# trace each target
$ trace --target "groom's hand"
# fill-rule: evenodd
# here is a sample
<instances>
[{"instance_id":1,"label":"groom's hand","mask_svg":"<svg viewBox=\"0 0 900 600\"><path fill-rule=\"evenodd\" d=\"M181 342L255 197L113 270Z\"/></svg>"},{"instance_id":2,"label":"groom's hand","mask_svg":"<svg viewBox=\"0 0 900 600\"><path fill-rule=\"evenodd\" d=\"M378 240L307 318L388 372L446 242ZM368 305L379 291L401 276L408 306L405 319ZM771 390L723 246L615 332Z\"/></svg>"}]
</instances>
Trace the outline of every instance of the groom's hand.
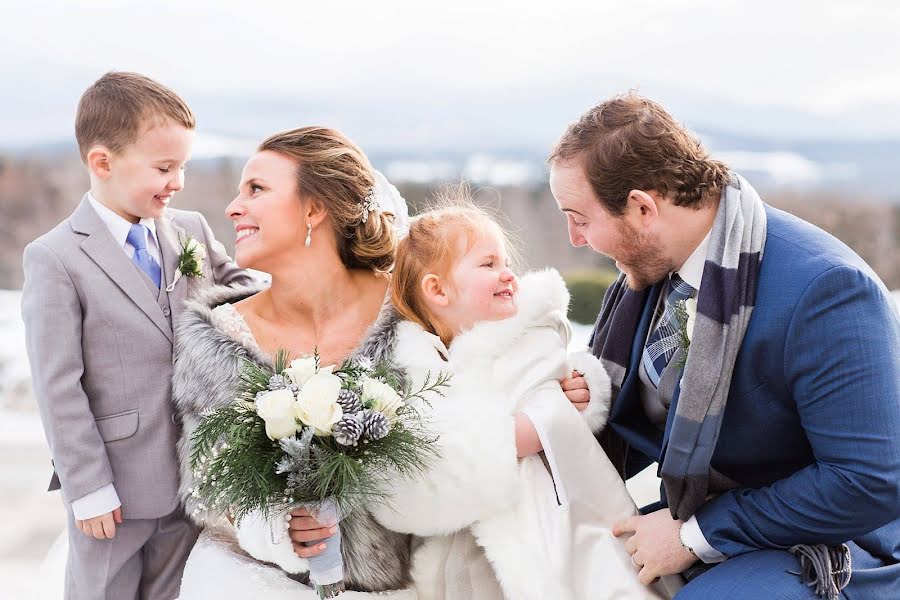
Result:
<instances>
[{"instance_id":1,"label":"groom's hand","mask_svg":"<svg viewBox=\"0 0 900 600\"><path fill-rule=\"evenodd\" d=\"M634 516L616 524L611 532L617 537L629 533L634 533L625 543L625 549L632 557L632 562L639 571L639 580L647 586L660 577L682 572L698 560L696 556L682 545L680 539L680 528L683 522L672 518L670 511L666 508L643 516Z\"/></svg>"},{"instance_id":2,"label":"groom's hand","mask_svg":"<svg viewBox=\"0 0 900 600\"><path fill-rule=\"evenodd\" d=\"M319 554L327 547L325 540L337 532L338 524L324 526L314 519L307 510L303 508L292 511L288 527L290 537L292 541L294 552L302 558L309 558ZM323 542L317 544L314 542Z\"/></svg>"},{"instance_id":3,"label":"groom's hand","mask_svg":"<svg viewBox=\"0 0 900 600\"><path fill-rule=\"evenodd\" d=\"M587 383L582 374L577 371L573 371L571 377L561 381L561 387L566 396L579 412L584 411L588 405L590 398L589 390Z\"/></svg>"}]
</instances>

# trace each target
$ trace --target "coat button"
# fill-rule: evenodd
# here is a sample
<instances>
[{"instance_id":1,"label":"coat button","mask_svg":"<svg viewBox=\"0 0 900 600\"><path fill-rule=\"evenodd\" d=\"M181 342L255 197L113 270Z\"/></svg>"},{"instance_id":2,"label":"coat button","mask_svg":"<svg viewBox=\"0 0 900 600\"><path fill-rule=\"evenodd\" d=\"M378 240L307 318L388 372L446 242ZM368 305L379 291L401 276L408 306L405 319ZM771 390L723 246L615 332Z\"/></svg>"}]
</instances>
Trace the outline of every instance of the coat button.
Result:
<instances>
[{"instance_id":1,"label":"coat button","mask_svg":"<svg viewBox=\"0 0 900 600\"><path fill-rule=\"evenodd\" d=\"M164 316L168 317L169 316L171 312L169 307L165 307L164 306L163 311Z\"/></svg>"},{"instance_id":2,"label":"coat button","mask_svg":"<svg viewBox=\"0 0 900 600\"><path fill-rule=\"evenodd\" d=\"M171 420L173 424L178 425L180 424L180 420L177 415L174 411L171 415Z\"/></svg>"}]
</instances>

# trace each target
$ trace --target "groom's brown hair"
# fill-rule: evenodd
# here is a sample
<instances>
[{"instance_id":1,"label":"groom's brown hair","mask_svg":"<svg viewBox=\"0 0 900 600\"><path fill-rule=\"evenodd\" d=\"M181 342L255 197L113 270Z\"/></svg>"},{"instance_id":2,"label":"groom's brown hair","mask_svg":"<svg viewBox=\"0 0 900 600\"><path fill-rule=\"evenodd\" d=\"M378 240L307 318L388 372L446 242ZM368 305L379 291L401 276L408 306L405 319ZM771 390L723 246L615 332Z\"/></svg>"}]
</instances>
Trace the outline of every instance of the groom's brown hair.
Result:
<instances>
[{"instance_id":1,"label":"groom's brown hair","mask_svg":"<svg viewBox=\"0 0 900 600\"><path fill-rule=\"evenodd\" d=\"M548 159L548 163L580 163L597 198L609 214L623 215L630 190L655 190L679 206L701 207L723 189L730 179L729 167L722 162L711 158L695 137L659 104L632 92L605 101L590 109L568 127Z\"/></svg>"},{"instance_id":2,"label":"groom's brown hair","mask_svg":"<svg viewBox=\"0 0 900 600\"><path fill-rule=\"evenodd\" d=\"M144 127L155 120L170 120L190 130L195 129L196 125L194 114L182 98L169 88L141 74L126 72L108 72L91 85L83 94L79 102L75 122L76 138L83 162L92 146L101 145L113 152L120 152L136 140Z\"/></svg>"}]
</instances>

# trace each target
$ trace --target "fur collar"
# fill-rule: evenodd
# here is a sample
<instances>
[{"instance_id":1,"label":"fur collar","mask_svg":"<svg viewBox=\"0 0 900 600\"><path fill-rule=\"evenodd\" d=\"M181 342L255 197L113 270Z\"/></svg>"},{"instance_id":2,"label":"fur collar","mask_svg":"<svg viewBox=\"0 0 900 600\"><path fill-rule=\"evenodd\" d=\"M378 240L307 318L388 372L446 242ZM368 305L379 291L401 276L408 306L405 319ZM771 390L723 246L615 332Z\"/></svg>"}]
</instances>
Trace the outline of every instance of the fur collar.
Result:
<instances>
[{"instance_id":1,"label":"fur collar","mask_svg":"<svg viewBox=\"0 0 900 600\"><path fill-rule=\"evenodd\" d=\"M271 366L271 358L263 354L257 347L241 344L226 335L217 328L212 318L212 310L224 304L234 304L265 289L258 286L214 286L203 289L185 303L185 316L180 323L179 331L190 339L198 335L205 335L213 337L214 341L225 345L235 351L245 350L256 363ZM389 294L387 294L374 324L368 329L358 347L352 354L356 357L367 357L374 361L390 359L397 325L402 319L391 303Z\"/></svg>"},{"instance_id":2,"label":"fur collar","mask_svg":"<svg viewBox=\"0 0 900 600\"><path fill-rule=\"evenodd\" d=\"M396 342L394 348L394 358L395 364L400 365L408 371L416 386L422 384L425 376L448 370L447 358L449 354L446 347L438 336L425 331L420 325L414 322L403 320L396 325Z\"/></svg>"},{"instance_id":3,"label":"fur collar","mask_svg":"<svg viewBox=\"0 0 900 600\"><path fill-rule=\"evenodd\" d=\"M206 288L196 294L185 303L185 315L182 319L179 328L179 332L188 337L194 337L189 334L199 334L203 333L215 337L217 342L229 345L235 350L243 349L257 362L261 364L271 364L271 360L254 347L238 343L216 327L212 317L212 311L219 306L226 304L233 304L250 297L265 289L258 286L236 286L232 287L219 285Z\"/></svg>"},{"instance_id":4,"label":"fur collar","mask_svg":"<svg viewBox=\"0 0 900 600\"><path fill-rule=\"evenodd\" d=\"M242 360L251 360L262 366L272 368L272 359L253 344L248 345L234 339L219 328L213 319L212 313L215 308L226 303L232 304L258 293L264 288L256 286L231 287L223 286L214 286L200 291L186 302L184 312L177 326L175 350L176 380L181 376L187 379L198 378L197 368L207 372L216 372L220 378L215 388L223 388L233 383L238 373L228 372L228 366L239 367ZM374 361L391 360L396 336L396 326L401 319L387 296L375 322L365 334L362 341L353 353L354 357L367 357ZM209 408L211 398L176 394L176 403L182 412L199 413ZM396 368L394 373L402 379L405 373ZM223 370L229 373L230 377L223 377Z\"/></svg>"},{"instance_id":5,"label":"fur collar","mask_svg":"<svg viewBox=\"0 0 900 600\"><path fill-rule=\"evenodd\" d=\"M562 325L568 329L566 318L570 296L566 286L559 272L552 268L525 274L519 281L519 289L516 297L517 313L514 317L499 321L485 321L477 323L469 330L457 336L451 344L449 351L451 362L484 360L511 351L526 332L532 327L544 325L558 327Z\"/></svg>"}]
</instances>

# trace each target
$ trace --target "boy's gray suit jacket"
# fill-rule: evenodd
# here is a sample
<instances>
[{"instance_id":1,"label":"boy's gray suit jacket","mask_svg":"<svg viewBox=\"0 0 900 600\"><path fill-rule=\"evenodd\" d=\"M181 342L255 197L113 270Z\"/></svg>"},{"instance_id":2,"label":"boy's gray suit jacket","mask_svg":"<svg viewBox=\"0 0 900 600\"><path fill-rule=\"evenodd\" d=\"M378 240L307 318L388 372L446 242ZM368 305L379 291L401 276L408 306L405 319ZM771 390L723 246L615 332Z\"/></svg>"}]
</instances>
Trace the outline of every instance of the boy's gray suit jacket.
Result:
<instances>
[{"instance_id":1,"label":"boy's gray suit jacket","mask_svg":"<svg viewBox=\"0 0 900 600\"><path fill-rule=\"evenodd\" d=\"M200 288L215 284L252 284L253 278L234 264L199 213L170 209L155 222L161 257L162 283L160 291L127 256L85 197L71 216L28 246L24 253L25 281L22 298L22 314L26 327L26 343L39 410L56 469L51 489L60 487L67 503L113 483L127 519L151 519L166 516L178 506L178 467L175 450L180 428L173 411L171 392L174 322L182 312L185 300ZM170 293L164 291L175 275L182 242L190 236L206 246L208 257L202 264L203 277L181 277Z\"/></svg>"}]
</instances>

